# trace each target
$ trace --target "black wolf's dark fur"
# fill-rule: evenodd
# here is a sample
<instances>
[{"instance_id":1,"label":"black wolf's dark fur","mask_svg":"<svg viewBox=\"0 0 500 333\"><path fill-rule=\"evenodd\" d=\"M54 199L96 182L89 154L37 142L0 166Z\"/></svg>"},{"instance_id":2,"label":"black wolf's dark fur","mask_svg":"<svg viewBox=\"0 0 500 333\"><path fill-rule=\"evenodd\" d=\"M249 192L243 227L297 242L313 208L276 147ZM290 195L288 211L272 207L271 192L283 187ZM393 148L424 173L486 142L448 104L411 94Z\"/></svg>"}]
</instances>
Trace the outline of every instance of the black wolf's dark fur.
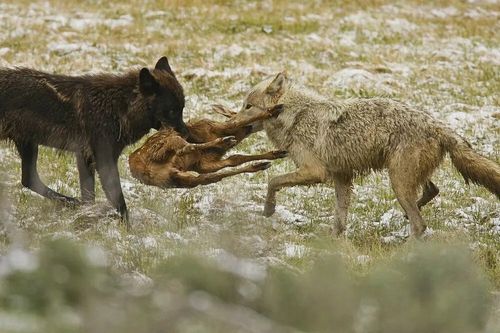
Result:
<instances>
[{"instance_id":1,"label":"black wolf's dark fur","mask_svg":"<svg viewBox=\"0 0 500 333\"><path fill-rule=\"evenodd\" d=\"M118 158L124 147L137 141L152 128L158 129L163 125L168 125L183 133L187 132L182 116L184 105L184 96L182 88L168 64L167 58L163 57L157 62L155 69L151 71L145 68L122 75L101 74L97 75L73 76L55 75L24 68L0 69L0 139L11 140L15 145L22 159L22 184L45 197L73 203L78 201L49 189L40 179L36 169L38 145L43 145L76 153L83 202L93 202L95 197L94 182L95 169L98 172L107 198L119 212L124 220L128 220L128 214L121 188L117 165Z\"/></svg>"}]
</instances>

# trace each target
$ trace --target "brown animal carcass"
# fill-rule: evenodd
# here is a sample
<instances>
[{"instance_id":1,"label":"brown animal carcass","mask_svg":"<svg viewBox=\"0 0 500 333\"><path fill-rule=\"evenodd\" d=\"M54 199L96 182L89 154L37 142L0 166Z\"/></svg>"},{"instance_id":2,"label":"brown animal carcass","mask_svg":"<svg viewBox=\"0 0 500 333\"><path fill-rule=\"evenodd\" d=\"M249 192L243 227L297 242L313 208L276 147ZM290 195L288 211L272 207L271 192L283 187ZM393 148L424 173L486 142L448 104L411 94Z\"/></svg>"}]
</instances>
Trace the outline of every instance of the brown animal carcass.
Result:
<instances>
[{"instance_id":1,"label":"brown animal carcass","mask_svg":"<svg viewBox=\"0 0 500 333\"><path fill-rule=\"evenodd\" d=\"M266 169L270 166L270 162L261 162L244 166L240 168L217 172L226 167L235 167L247 162L278 159L287 156L286 151L278 150L256 155L233 155L223 159L226 152L252 133L252 123L277 116L282 110L282 106L278 105L272 108L260 110L244 120L235 113L220 106L213 108L230 119L224 122L218 122L204 119L187 122L187 127L190 135L186 138L170 127L162 129L148 138L144 144L130 155L129 164L132 176L147 185L157 186L163 188L189 188L217 182L226 177L246 172L255 172Z\"/></svg>"}]
</instances>

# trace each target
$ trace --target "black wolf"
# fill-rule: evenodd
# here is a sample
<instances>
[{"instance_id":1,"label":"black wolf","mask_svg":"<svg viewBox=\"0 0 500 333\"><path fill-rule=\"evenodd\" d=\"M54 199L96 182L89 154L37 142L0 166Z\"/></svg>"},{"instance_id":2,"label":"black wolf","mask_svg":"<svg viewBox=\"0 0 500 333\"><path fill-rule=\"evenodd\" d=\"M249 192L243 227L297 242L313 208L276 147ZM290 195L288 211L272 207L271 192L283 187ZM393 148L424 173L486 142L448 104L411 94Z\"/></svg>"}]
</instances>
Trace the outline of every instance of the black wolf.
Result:
<instances>
[{"instance_id":1,"label":"black wolf","mask_svg":"<svg viewBox=\"0 0 500 333\"><path fill-rule=\"evenodd\" d=\"M56 192L49 188L41 181L36 168L39 144L75 153L78 167L82 202L91 202L95 201L95 169L98 172L107 198L118 211L124 221L128 222L128 212L121 188L117 164L117 160L124 147L137 141L152 128L158 129L162 126L171 126L181 133L187 133L187 129L183 121L184 93L170 66L166 57L161 57L152 71L146 68L134 70L122 75L103 74L76 76L70 76L50 74L26 68L0 69L0 139L14 142L22 161L22 185L45 197L73 204L81 201Z\"/></svg>"}]
</instances>

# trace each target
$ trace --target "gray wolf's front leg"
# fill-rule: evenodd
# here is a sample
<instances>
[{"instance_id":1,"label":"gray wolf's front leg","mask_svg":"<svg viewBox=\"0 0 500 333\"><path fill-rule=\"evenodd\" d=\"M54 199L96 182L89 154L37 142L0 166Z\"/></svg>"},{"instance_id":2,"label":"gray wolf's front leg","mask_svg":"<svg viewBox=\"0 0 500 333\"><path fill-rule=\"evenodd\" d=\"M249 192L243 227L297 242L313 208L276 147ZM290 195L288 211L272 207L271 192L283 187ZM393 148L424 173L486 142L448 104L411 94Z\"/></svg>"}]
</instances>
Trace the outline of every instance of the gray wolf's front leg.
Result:
<instances>
[{"instance_id":1,"label":"gray wolf's front leg","mask_svg":"<svg viewBox=\"0 0 500 333\"><path fill-rule=\"evenodd\" d=\"M268 191L264 209L264 216L269 217L275 212L276 200L276 193L284 187L288 187L298 185L309 185L324 182L326 178L326 172L321 168L316 167L314 168L310 167L308 168L302 167L293 172L278 176L270 180L268 187Z\"/></svg>"},{"instance_id":2,"label":"gray wolf's front leg","mask_svg":"<svg viewBox=\"0 0 500 333\"><path fill-rule=\"evenodd\" d=\"M335 223L333 227L333 235L337 236L341 235L345 229L346 219L347 221L348 209L350 204L350 200L352 192L352 178L349 176L334 176L334 181L336 196L336 218Z\"/></svg>"}]
</instances>

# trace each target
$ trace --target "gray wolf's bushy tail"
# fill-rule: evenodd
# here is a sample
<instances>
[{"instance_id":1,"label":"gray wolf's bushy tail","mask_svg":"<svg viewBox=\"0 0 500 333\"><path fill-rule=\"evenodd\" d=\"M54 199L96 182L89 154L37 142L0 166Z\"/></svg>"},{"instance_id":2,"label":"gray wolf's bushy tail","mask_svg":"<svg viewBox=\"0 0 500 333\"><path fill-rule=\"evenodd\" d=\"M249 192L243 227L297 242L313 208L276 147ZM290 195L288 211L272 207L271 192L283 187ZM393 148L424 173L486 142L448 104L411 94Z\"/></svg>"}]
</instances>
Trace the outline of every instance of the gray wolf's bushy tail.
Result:
<instances>
[{"instance_id":1,"label":"gray wolf's bushy tail","mask_svg":"<svg viewBox=\"0 0 500 333\"><path fill-rule=\"evenodd\" d=\"M465 140L459 140L456 144L451 146L448 148L452 162L461 175L462 175L467 183L471 181L476 184L482 185L495 195L500 199L500 165L493 161L475 152Z\"/></svg>"}]
</instances>

